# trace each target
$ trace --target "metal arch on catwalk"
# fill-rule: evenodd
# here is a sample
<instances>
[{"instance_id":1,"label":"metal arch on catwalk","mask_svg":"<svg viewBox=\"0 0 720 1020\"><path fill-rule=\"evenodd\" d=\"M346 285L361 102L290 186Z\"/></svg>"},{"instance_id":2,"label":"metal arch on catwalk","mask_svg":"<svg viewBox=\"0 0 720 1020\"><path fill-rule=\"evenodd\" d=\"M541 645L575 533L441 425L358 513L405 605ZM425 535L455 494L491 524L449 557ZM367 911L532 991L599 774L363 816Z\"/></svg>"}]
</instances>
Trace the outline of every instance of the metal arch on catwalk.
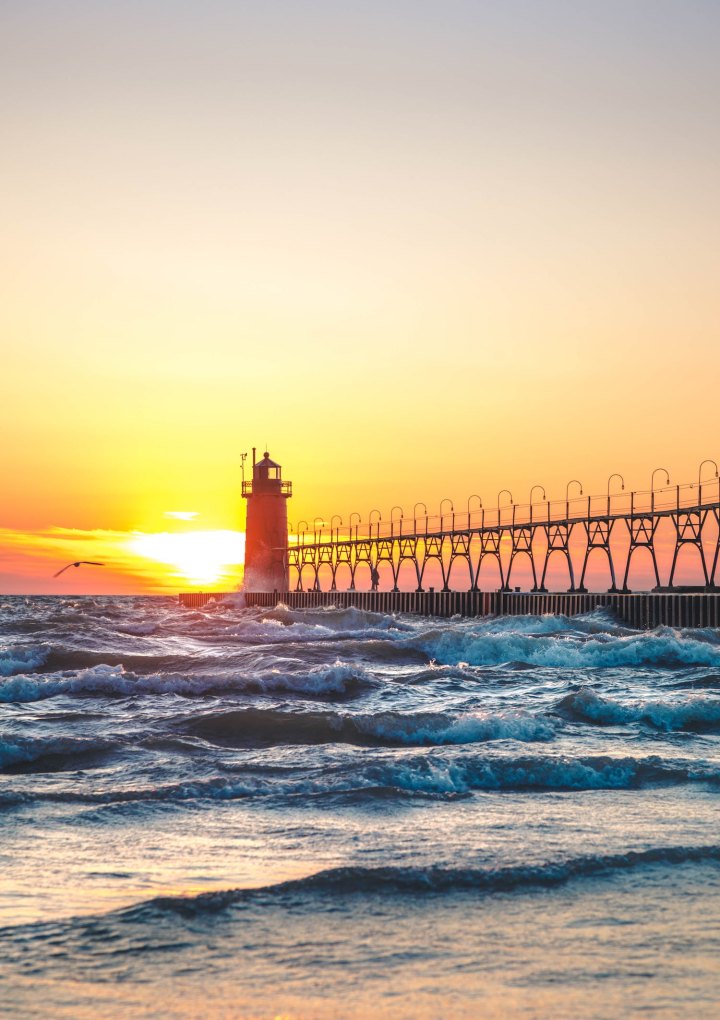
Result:
<instances>
[{"instance_id":1,"label":"metal arch on catwalk","mask_svg":"<svg viewBox=\"0 0 720 1020\"><path fill-rule=\"evenodd\" d=\"M341 590L337 579L341 568L349 583L346 590L355 591L364 574L368 581L384 566L386 588L398 592L401 568L410 563L416 591L423 592L427 568L433 561L438 567L443 591L450 591L450 582L461 570L468 578L467 591L481 591L481 569L487 557L496 564L500 580L499 590L510 591L513 566L518 556L529 560L534 592L545 592L550 559L559 552L567 570L570 592L586 592L585 582L591 554L602 552L610 579L609 592L628 592L629 571L635 554L643 548L649 554L657 589L673 590L679 554L686 546L697 551L705 590L716 589L720 562L720 481L715 460L702 461L696 482L672 486L665 467L653 470L649 490L626 492L623 476L611 474L603 496L585 496L577 478L567 484L564 500L549 501L542 485L533 485L528 504L518 505L507 488L498 494L496 507L487 508L478 494L470 496L465 510L458 512L450 499L442 499L437 516L429 516L426 504L417 502L410 517L397 504L385 521L379 508L372 510L365 525L357 512L352 512L346 527L340 514L333 515L329 522L315 516L312 528L303 520L290 538L287 560L291 590ZM664 518L671 522L674 542L663 551L658 541L658 526ZM666 585L661 585L662 552L671 556ZM664 475L665 488L655 488L657 474ZM703 470L710 465L715 476L703 479ZM537 490L543 495L539 503L532 500ZM581 563L580 578L576 585L576 565ZM572 485L580 491L571 496ZM709 564L708 544L713 558Z\"/></svg>"}]
</instances>

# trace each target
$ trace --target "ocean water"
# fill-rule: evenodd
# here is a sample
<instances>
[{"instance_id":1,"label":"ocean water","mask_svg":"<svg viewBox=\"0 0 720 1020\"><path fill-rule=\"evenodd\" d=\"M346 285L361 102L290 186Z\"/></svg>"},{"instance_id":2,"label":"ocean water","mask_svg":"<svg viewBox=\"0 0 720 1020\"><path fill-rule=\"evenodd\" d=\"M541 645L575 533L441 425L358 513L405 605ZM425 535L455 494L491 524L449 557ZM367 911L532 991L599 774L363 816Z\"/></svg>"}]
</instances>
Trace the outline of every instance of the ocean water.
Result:
<instances>
[{"instance_id":1,"label":"ocean water","mask_svg":"<svg viewBox=\"0 0 720 1020\"><path fill-rule=\"evenodd\" d=\"M300 1018L589 1017L717 1017L720 1011L720 632L632 631L609 616L434 620L334 610L245 609L239 599L190 612L163 598L1 598L0 603L0 1014L15 1017Z\"/></svg>"}]
</instances>

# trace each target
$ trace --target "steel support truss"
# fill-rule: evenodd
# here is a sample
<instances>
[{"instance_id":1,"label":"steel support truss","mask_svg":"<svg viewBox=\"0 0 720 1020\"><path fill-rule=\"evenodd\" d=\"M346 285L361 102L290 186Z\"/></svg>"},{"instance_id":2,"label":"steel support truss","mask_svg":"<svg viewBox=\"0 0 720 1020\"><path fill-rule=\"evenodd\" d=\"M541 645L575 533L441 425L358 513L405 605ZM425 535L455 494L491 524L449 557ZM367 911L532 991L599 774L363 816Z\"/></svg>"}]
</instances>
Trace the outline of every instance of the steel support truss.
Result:
<instances>
[{"instance_id":1,"label":"steel support truss","mask_svg":"<svg viewBox=\"0 0 720 1020\"><path fill-rule=\"evenodd\" d=\"M559 553L567 570L570 592L584 592L590 556L599 551L606 563L610 581L609 592L627 591L631 564L638 550L645 549L650 556L656 588L662 588L661 567L663 560L670 560L664 591L673 589L680 551L687 545L698 553L704 589L715 590L720 562L720 486L715 500L681 507L679 493L676 507L651 508L641 512L636 509L634 497L627 513L610 513L609 498L606 513L592 513L589 500L586 515L571 514L542 520L512 521L504 523L499 519L490 525L470 526L469 514L466 527L451 526L430 528L426 518L413 533L382 533L378 525L369 528L367 534L332 532L326 540L289 544L288 569L294 590L321 590L321 569L328 567L329 590L338 590L338 570L344 567L350 580L349 590L356 590L359 571L377 569L384 564L389 568L393 591L398 591L402 564L412 564L416 592L425 590L428 566L436 562L442 591L448 591L458 574L467 578L466 590L480 590L480 571L487 557L497 565L501 590L511 590L512 571L518 557L529 560L533 591L545 592L550 559ZM673 543L660 548L657 528L664 517L672 523ZM575 569L581 564L580 577L577 586Z\"/></svg>"}]
</instances>

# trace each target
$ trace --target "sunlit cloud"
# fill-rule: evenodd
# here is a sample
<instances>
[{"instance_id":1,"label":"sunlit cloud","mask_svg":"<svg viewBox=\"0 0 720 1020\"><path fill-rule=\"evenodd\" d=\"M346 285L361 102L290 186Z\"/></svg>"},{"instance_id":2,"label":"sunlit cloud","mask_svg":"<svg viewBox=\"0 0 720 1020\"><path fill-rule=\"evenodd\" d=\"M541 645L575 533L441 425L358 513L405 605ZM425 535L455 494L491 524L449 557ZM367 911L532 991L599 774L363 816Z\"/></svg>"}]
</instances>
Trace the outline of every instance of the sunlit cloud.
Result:
<instances>
[{"instance_id":1,"label":"sunlit cloud","mask_svg":"<svg viewBox=\"0 0 720 1020\"><path fill-rule=\"evenodd\" d=\"M165 511L164 516L166 517L184 521L188 521L192 520L198 516L198 511Z\"/></svg>"}]
</instances>

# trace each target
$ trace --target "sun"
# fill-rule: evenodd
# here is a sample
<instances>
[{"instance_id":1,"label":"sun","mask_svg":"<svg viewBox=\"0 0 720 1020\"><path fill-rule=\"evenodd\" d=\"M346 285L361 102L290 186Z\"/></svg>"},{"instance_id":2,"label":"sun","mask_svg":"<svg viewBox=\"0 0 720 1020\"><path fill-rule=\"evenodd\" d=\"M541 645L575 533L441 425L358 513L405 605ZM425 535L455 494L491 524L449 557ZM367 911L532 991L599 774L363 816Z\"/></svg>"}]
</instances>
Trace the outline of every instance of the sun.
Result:
<instances>
[{"instance_id":1,"label":"sun","mask_svg":"<svg viewBox=\"0 0 720 1020\"><path fill-rule=\"evenodd\" d=\"M134 535L127 545L133 554L175 568L174 577L181 578L191 586L214 585L227 576L237 583L240 575L240 566L244 561L245 537L244 533L228 530L190 531L179 533L164 532L160 533L142 533Z\"/></svg>"}]
</instances>

